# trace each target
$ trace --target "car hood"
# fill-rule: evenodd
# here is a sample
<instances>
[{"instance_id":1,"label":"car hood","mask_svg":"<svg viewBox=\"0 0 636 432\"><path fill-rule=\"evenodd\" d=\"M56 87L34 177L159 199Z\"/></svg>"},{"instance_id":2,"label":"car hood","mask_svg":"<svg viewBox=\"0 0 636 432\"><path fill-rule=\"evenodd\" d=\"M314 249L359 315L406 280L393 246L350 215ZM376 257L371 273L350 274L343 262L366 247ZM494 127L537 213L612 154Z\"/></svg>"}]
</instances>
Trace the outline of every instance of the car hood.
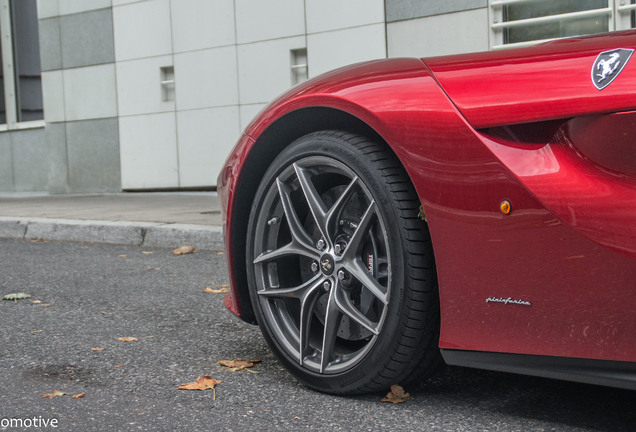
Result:
<instances>
[{"instance_id":1,"label":"car hood","mask_svg":"<svg viewBox=\"0 0 636 432\"><path fill-rule=\"evenodd\" d=\"M595 61L601 52L620 48L630 50L636 49L636 31L626 31L597 36L551 42L532 47L491 52L429 58L422 59L429 68L441 86L459 110L475 128L532 122L608 112L636 109L636 57L629 60L611 84L601 90L595 87L593 80Z\"/></svg>"}]
</instances>

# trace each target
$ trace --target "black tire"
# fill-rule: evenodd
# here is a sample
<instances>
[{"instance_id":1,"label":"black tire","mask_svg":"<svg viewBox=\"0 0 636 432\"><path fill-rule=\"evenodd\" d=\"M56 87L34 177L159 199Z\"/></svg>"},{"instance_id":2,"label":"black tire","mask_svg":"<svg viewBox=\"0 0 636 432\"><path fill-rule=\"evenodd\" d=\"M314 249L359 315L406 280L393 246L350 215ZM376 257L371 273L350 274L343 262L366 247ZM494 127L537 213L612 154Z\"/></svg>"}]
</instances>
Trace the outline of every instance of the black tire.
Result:
<instances>
[{"instance_id":1,"label":"black tire","mask_svg":"<svg viewBox=\"0 0 636 432\"><path fill-rule=\"evenodd\" d=\"M300 138L286 148L274 161L262 179L250 215L247 244L247 269L251 301L263 335L274 352L289 371L309 386L320 391L338 394L368 393L383 390L394 384L405 384L435 370L441 361L437 347L439 335L439 305L433 255L426 223L418 217L419 201L412 185L401 164L387 146L357 135L338 131L320 131Z\"/></svg>"}]
</instances>

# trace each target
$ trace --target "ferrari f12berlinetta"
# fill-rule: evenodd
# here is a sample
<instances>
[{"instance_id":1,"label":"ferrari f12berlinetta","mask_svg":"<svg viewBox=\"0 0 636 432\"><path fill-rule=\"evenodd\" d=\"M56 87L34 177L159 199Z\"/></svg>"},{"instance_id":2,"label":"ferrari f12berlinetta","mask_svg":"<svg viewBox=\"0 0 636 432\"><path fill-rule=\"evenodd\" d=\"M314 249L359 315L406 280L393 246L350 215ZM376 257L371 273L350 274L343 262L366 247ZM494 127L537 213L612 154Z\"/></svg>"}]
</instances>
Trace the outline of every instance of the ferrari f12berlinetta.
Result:
<instances>
[{"instance_id":1,"label":"ferrari f12berlinetta","mask_svg":"<svg viewBox=\"0 0 636 432\"><path fill-rule=\"evenodd\" d=\"M268 344L289 371L312 388L339 394L376 391L434 373L442 363L536 375L636 389L636 58L636 31L550 42L530 48L422 59L388 59L353 65L323 75L295 87L267 107L247 128L223 167L218 184L224 215L224 231L232 289L225 299L226 307L245 321L258 323Z\"/></svg>"}]
</instances>

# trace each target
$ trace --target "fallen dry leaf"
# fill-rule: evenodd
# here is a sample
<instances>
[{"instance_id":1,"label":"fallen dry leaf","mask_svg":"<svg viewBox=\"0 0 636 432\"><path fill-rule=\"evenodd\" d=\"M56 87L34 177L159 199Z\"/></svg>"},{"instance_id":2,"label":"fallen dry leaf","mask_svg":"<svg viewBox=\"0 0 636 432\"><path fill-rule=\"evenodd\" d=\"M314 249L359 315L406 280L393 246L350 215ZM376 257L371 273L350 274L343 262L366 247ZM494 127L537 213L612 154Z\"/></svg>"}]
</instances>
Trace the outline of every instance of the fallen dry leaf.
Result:
<instances>
[{"instance_id":1,"label":"fallen dry leaf","mask_svg":"<svg viewBox=\"0 0 636 432\"><path fill-rule=\"evenodd\" d=\"M123 364L121 364L113 366L116 368L120 368L123 367Z\"/></svg>"},{"instance_id":2,"label":"fallen dry leaf","mask_svg":"<svg viewBox=\"0 0 636 432\"><path fill-rule=\"evenodd\" d=\"M153 268L148 268L148 270L160 270L160 268L158 267L151 267Z\"/></svg>"},{"instance_id":3,"label":"fallen dry leaf","mask_svg":"<svg viewBox=\"0 0 636 432\"><path fill-rule=\"evenodd\" d=\"M173 250L172 253L174 255L181 255L190 254L194 252L195 250L195 248L191 246L183 246Z\"/></svg>"},{"instance_id":4,"label":"fallen dry leaf","mask_svg":"<svg viewBox=\"0 0 636 432\"><path fill-rule=\"evenodd\" d=\"M122 254L118 255L118 258L127 258L127 255L125 254Z\"/></svg>"},{"instance_id":5,"label":"fallen dry leaf","mask_svg":"<svg viewBox=\"0 0 636 432\"><path fill-rule=\"evenodd\" d=\"M83 398L85 395L85 393L81 393L79 394L73 395L72 398L75 399Z\"/></svg>"},{"instance_id":6,"label":"fallen dry leaf","mask_svg":"<svg viewBox=\"0 0 636 432\"><path fill-rule=\"evenodd\" d=\"M381 402L400 403L404 402L407 400L411 399L410 393L406 393L402 387L398 385L391 385L391 391L387 394L385 398L381 399Z\"/></svg>"},{"instance_id":7,"label":"fallen dry leaf","mask_svg":"<svg viewBox=\"0 0 636 432\"><path fill-rule=\"evenodd\" d=\"M204 375L203 377L199 376L196 381L191 383L183 384L176 386L180 389L185 390L202 390L213 389L213 399L216 400L215 386L223 382L221 380L217 380L212 377L208 375Z\"/></svg>"},{"instance_id":8,"label":"fallen dry leaf","mask_svg":"<svg viewBox=\"0 0 636 432\"><path fill-rule=\"evenodd\" d=\"M207 287L203 289L203 292L208 293L226 293L230 290L227 288L216 288L216 289L209 287Z\"/></svg>"},{"instance_id":9,"label":"fallen dry leaf","mask_svg":"<svg viewBox=\"0 0 636 432\"><path fill-rule=\"evenodd\" d=\"M44 331L42 330L34 330L29 333L34 334L42 333Z\"/></svg>"},{"instance_id":10,"label":"fallen dry leaf","mask_svg":"<svg viewBox=\"0 0 636 432\"><path fill-rule=\"evenodd\" d=\"M41 300L35 300L30 303L33 305L37 305L47 307L51 305L47 303L43 303Z\"/></svg>"},{"instance_id":11,"label":"fallen dry leaf","mask_svg":"<svg viewBox=\"0 0 636 432\"><path fill-rule=\"evenodd\" d=\"M230 368L232 371L245 370L249 372L256 373L258 372L252 371L246 369L252 367L256 364L261 362L261 360L244 360L240 358L239 359L229 360L222 360L218 362L221 365Z\"/></svg>"},{"instance_id":12,"label":"fallen dry leaf","mask_svg":"<svg viewBox=\"0 0 636 432\"><path fill-rule=\"evenodd\" d=\"M50 393L41 395L42 398L49 398L60 397L67 394L59 390L54 390Z\"/></svg>"},{"instance_id":13,"label":"fallen dry leaf","mask_svg":"<svg viewBox=\"0 0 636 432\"><path fill-rule=\"evenodd\" d=\"M102 351L105 349L103 348L91 348L91 351Z\"/></svg>"},{"instance_id":14,"label":"fallen dry leaf","mask_svg":"<svg viewBox=\"0 0 636 432\"><path fill-rule=\"evenodd\" d=\"M131 342L138 341L138 338L134 337L119 337L117 338L119 341L126 342Z\"/></svg>"},{"instance_id":15,"label":"fallen dry leaf","mask_svg":"<svg viewBox=\"0 0 636 432\"><path fill-rule=\"evenodd\" d=\"M142 251L143 254L148 255L153 254L153 252L151 251Z\"/></svg>"},{"instance_id":16,"label":"fallen dry leaf","mask_svg":"<svg viewBox=\"0 0 636 432\"><path fill-rule=\"evenodd\" d=\"M13 293L5 295L2 299L5 300L9 300L16 301L18 300L30 298L31 296L30 294L24 293L20 292L22 293Z\"/></svg>"},{"instance_id":17,"label":"fallen dry leaf","mask_svg":"<svg viewBox=\"0 0 636 432\"><path fill-rule=\"evenodd\" d=\"M224 255L224 252L220 251L216 252L216 255Z\"/></svg>"}]
</instances>

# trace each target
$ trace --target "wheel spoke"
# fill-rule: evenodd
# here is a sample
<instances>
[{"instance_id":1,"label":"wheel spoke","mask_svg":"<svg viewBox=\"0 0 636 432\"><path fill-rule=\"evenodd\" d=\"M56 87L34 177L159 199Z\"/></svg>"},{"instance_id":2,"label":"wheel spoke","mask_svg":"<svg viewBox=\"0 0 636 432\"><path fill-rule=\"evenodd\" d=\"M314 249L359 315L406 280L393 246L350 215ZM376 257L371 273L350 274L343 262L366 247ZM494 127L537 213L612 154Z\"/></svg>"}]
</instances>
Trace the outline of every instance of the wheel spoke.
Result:
<instances>
[{"instance_id":1,"label":"wheel spoke","mask_svg":"<svg viewBox=\"0 0 636 432\"><path fill-rule=\"evenodd\" d=\"M301 366L303 365L305 353L310 350L309 339L315 304L321 293L322 285L324 281L323 277L318 277L311 280L317 280L303 295L301 301L299 323L299 362Z\"/></svg>"},{"instance_id":2,"label":"wheel spoke","mask_svg":"<svg viewBox=\"0 0 636 432\"><path fill-rule=\"evenodd\" d=\"M347 187L343 192L338 199L332 206L327 213L325 222L326 230L333 233L336 232L337 229L335 225L337 220L337 216L342 212L343 207L344 207L355 190L355 186L359 180L357 176L352 179L352 180Z\"/></svg>"},{"instance_id":3,"label":"wheel spoke","mask_svg":"<svg viewBox=\"0 0 636 432\"><path fill-rule=\"evenodd\" d=\"M277 179L277 187L283 208L288 224L292 238L292 242L295 242L310 250L314 250L311 237L305 230L297 215L291 200L289 187L283 183L280 179Z\"/></svg>"},{"instance_id":4,"label":"wheel spoke","mask_svg":"<svg viewBox=\"0 0 636 432\"><path fill-rule=\"evenodd\" d=\"M325 369L328 365L334 354L334 350L338 331L340 325L342 314L335 303L334 298L336 290L332 289L329 296L324 323L323 337L321 354L320 369L320 373L323 373Z\"/></svg>"},{"instance_id":5,"label":"wheel spoke","mask_svg":"<svg viewBox=\"0 0 636 432\"><path fill-rule=\"evenodd\" d=\"M295 287L278 289L271 289L258 291L258 295L262 297L287 299L291 298L298 299L300 303L299 330L299 343L298 352L300 365L303 364L304 357L309 347L309 336L315 303L321 293L324 277L319 274L311 279L300 285Z\"/></svg>"},{"instance_id":6,"label":"wheel spoke","mask_svg":"<svg viewBox=\"0 0 636 432\"><path fill-rule=\"evenodd\" d=\"M273 260L285 256L298 255L305 256L315 260L319 260L319 255L312 249L306 248L303 244L293 241L290 243L272 251L267 251L262 253L254 259L253 263L256 264Z\"/></svg>"},{"instance_id":7,"label":"wheel spoke","mask_svg":"<svg viewBox=\"0 0 636 432\"><path fill-rule=\"evenodd\" d=\"M346 267L350 274L356 279L377 298L385 305L388 304L388 296L386 292L386 288L384 287L369 273L367 268L359 261L358 261Z\"/></svg>"},{"instance_id":8,"label":"wheel spoke","mask_svg":"<svg viewBox=\"0 0 636 432\"><path fill-rule=\"evenodd\" d=\"M318 274L311 279L297 286L288 288L284 288L266 289L257 291L258 295L263 297L286 298L292 298L299 299L302 303L309 294L319 287L322 282L320 273Z\"/></svg>"},{"instance_id":9,"label":"wheel spoke","mask_svg":"<svg viewBox=\"0 0 636 432\"><path fill-rule=\"evenodd\" d=\"M346 315L351 319L359 324L366 329L373 333L377 335L379 331L376 324L370 320L359 311L351 302L349 298L344 290L340 289L335 296L335 301L339 309Z\"/></svg>"},{"instance_id":10,"label":"wheel spoke","mask_svg":"<svg viewBox=\"0 0 636 432\"><path fill-rule=\"evenodd\" d=\"M309 171L294 163L294 168L302 190L317 227L326 242L330 243L330 239L326 227L326 219L327 209L311 181Z\"/></svg>"},{"instance_id":11,"label":"wheel spoke","mask_svg":"<svg viewBox=\"0 0 636 432\"><path fill-rule=\"evenodd\" d=\"M372 200L364 213L347 246L342 256L344 262L354 260L361 249L367 235L371 223L376 213L375 202Z\"/></svg>"}]
</instances>

